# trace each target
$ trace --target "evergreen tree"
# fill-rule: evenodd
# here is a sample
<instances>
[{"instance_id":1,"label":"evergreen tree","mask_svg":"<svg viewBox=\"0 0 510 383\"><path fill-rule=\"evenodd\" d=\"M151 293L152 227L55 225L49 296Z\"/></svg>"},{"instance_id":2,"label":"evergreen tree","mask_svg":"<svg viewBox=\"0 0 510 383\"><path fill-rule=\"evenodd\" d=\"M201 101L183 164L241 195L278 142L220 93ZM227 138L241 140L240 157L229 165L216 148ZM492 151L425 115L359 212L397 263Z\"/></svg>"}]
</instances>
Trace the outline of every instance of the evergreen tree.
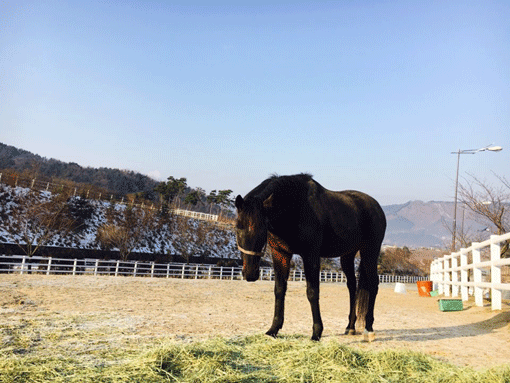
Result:
<instances>
[{"instance_id":1,"label":"evergreen tree","mask_svg":"<svg viewBox=\"0 0 510 383\"><path fill-rule=\"evenodd\" d=\"M170 203L178 196L184 191L187 186L187 179L183 177L184 178L177 179L170 175L167 182L161 182L156 186L155 191L161 195L163 201L167 201Z\"/></svg>"}]
</instances>

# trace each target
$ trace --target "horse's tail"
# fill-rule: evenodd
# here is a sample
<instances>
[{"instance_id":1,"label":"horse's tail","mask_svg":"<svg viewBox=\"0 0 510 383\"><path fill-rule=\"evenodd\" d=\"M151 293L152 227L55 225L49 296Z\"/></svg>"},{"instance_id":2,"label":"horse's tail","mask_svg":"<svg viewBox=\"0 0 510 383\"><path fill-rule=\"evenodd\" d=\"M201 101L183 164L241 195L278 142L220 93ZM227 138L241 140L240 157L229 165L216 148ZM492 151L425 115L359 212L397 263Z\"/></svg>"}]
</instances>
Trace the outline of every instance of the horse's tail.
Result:
<instances>
[{"instance_id":1,"label":"horse's tail","mask_svg":"<svg viewBox=\"0 0 510 383\"><path fill-rule=\"evenodd\" d=\"M362 260L360 267L360 272L357 291L356 294L357 321L360 326L364 327L368 324L371 329L373 322L373 313L375 298L378 292L378 288L379 280L377 272L377 265L370 266L370 262L365 262ZM367 318L367 314L371 314L369 318ZM371 323L366 323L366 319Z\"/></svg>"},{"instance_id":2,"label":"horse's tail","mask_svg":"<svg viewBox=\"0 0 510 383\"><path fill-rule=\"evenodd\" d=\"M368 310L369 302L369 296L370 294L368 290L359 287L356 293L357 323L358 327L365 328L365 321Z\"/></svg>"}]
</instances>

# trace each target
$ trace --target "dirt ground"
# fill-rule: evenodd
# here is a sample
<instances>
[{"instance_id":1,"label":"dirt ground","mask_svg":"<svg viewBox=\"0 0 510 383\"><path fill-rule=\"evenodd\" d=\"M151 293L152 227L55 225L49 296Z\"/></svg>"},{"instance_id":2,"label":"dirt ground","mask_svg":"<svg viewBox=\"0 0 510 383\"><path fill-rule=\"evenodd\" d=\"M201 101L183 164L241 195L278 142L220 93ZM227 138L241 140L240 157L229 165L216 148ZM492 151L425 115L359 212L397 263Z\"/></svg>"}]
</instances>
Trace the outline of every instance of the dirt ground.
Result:
<instances>
[{"instance_id":1,"label":"dirt ground","mask_svg":"<svg viewBox=\"0 0 510 383\"><path fill-rule=\"evenodd\" d=\"M142 344L147 348L167 340L186 342L216 336L233 337L264 333L271 325L274 301L272 282L249 283L242 281L194 280L77 276L13 275L0 274L0 350L12 346L15 333L26 332L30 324L37 334L29 337L28 346L50 349L52 343L57 347L86 355L101 347L121 347L127 341ZM464 302L464 310L460 312L440 312L436 298L419 297L416 288L409 286L406 294L395 293L392 285L381 285L376 305L374 327L377 338L374 343L364 343L362 335L350 336L343 335L347 323L348 295L345 285L324 282L321 286L321 308L324 325L323 343L332 339L365 350L400 349L420 351L460 366L470 366L477 369L510 364L510 303L505 301L502 311L491 311L490 306L476 307L472 301ZM306 295L304 282L289 282L286 304L285 325L279 334L311 336L311 314ZM78 332L84 337L87 333L100 335L102 341L80 340Z\"/></svg>"}]
</instances>

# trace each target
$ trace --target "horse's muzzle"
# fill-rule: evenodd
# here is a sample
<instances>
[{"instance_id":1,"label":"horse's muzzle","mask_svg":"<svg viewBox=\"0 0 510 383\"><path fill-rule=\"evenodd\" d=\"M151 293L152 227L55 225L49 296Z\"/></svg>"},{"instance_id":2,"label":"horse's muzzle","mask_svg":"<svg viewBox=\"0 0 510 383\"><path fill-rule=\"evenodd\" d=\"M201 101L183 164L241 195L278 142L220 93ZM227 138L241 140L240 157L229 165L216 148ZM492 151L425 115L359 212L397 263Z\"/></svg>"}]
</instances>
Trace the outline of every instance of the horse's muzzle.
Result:
<instances>
[{"instance_id":1,"label":"horse's muzzle","mask_svg":"<svg viewBox=\"0 0 510 383\"><path fill-rule=\"evenodd\" d=\"M242 274L245 280L249 282L254 282L258 280L260 276L260 272L258 268L254 269L248 271L246 267L243 267Z\"/></svg>"},{"instance_id":2,"label":"horse's muzzle","mask_svg":"<svg viewBox=\"0 0 510 383\"><path fill-rule=\"evenodd\" d=\"M258 280L259 278L259 273L255 274L257 275L251 275L245 276L246 281L249 282L254 282Z\"/></svg>"},{"instance_id":3,"label":"horse's muzzle","mask_svg":"<svg viewBox=\"0 0 510 383\"><path fill-rule=\"evenodd\" d=\"M255 256L244 253L243 256L243 265L242 274L245 280L249 282L254 282L258 280L260 276L260 264L261 256Z\"/></svg>"}]
</instances>

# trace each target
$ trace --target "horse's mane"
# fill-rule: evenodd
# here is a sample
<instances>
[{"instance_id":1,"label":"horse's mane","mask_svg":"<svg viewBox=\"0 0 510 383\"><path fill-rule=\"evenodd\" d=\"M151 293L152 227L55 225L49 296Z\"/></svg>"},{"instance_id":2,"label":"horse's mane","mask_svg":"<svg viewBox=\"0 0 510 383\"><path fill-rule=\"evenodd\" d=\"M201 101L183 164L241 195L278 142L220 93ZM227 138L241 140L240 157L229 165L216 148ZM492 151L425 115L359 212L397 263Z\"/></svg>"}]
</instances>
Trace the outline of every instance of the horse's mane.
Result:
<instances>
[{"instance_id":1,"label":"horse's mane","mask_svg":"<svg viewBox=\"0 0 510 383\"><path fill-rule=\"evenodd\" d=\"M262 182L262 183L247 194L245 198L258 198L264 200L274 193L278 193L279 191L292 190L298 190L306 188L309 181L313 180L312 175L307 173L299 173L301 174L281 176L274 174L267 179Z\"/></svg>"}]
</instances>

